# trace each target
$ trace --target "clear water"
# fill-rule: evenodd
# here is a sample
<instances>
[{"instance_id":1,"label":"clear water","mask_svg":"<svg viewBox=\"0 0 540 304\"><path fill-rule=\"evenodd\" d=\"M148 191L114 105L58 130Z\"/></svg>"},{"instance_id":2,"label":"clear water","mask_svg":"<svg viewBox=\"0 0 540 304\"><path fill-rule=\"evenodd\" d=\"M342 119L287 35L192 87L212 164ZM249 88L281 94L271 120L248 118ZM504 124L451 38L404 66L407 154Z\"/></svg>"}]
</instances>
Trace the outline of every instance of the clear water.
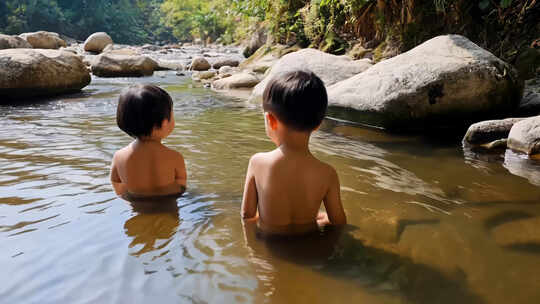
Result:
<instances>
[{"instance_id":1,"label":"clear water","mask_svg":"<svg viewBox=\"0 0 540 304\"><path fill-rule=\"evenodd\" d=\"M462 149L459 139L448 142L411 136L395 136L330 120L314 136L311 147L316 155L337 168L342 184L342 197L350 224L342 234L329 232L321 238L298 241L265 241L257 238L252 226L242 227L239 212L245 170L250 154L274 148L266 138L260 109L243 101L218 95L209 90L192 87L190 79L161 72L150 79L95 79L81 94L42 102L0 107L0 303L178 303L540 303L540 227L523 231L518 224L533 222L540 216L540 162L510 152L485 155ZM167 210L141 211L115 196L109 184L108 169L112 154L131 141L115 125L116 99L121 88L134 81L159 83L170 92L175 101L176 129L165 143L185 154L189 176L189 191Z\"/></svg>"}]
</instances>

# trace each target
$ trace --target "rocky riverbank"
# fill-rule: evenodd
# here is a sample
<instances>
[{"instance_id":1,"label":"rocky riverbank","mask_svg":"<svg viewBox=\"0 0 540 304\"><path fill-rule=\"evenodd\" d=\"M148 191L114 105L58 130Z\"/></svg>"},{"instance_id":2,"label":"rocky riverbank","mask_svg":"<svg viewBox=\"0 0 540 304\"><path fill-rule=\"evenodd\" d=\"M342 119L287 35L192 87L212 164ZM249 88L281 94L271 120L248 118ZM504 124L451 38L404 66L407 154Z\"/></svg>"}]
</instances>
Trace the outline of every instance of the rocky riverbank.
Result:
<instances>
[{"instance_id":1,"label":"rocky riverbank","mask_svg":"<svg viewBox=\"0 0 540 304\"><path fill-rule=\"evenodd\" d=\"M239 92L255 101L259 101L269 79L280 73L295 69L310 69L320 76L327 86L332 113L337 113L338 117L360 123L384 128L390 131L421 133L431 129L462 128L483 120L490 121L472 125L464 139L464 145L489 149L507 147L532 155L540 152L540 137L537 119L532 118L523 122L519 119L492 121L496 119L530 117L540 114L540 85L537 77L524 82L519 71L462 36L450 35L436 37L407 52L379 62L366 58L356 60L346 55L336 56L313 49L303 49L278 45L249 45L252 55L246 60L240 47L217 45L174 44L162 46L152 45L132 46L115 44L107 33L95 33L82 42L64 40L57 33L37 32L14 36L0 35L0 63L0 95L4 101L55 95L80 90L89 83L91 74L100 77L140 77L152 75L156 70L176 70L178 75L189 75L204 86L228 94ZM519 131L511 132L513 125L518 122ZM530 52L540 52L537 45L533 45Z\"/></svg>"}]
</instances>

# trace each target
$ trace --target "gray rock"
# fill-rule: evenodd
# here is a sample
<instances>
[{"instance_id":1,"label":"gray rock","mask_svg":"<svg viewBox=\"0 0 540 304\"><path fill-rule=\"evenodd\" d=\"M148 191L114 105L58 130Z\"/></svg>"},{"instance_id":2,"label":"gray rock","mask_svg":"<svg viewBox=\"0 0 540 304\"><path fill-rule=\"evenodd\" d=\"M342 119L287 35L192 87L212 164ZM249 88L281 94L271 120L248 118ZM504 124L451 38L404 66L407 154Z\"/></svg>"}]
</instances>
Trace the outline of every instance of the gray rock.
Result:
<instances>
[{"instance_id":1,"label":"gray rock","mask_svg":"<svg viewBox=\"0 0 540 304\"><path fill-rule=\"evenodd\" d=\"M526 153L529 155L537 154L540 153L540 116L537 116L525 119L515 124L510 131L508 139L508 147L514 150Z\"/></svg>"},{"instance_id":2,"label":"gray rock","mask_svg":"<svg viewBox=\"0 0 540 304\"><path fill-rule=\"evenodd\" d=\"M472 122L503 115L515 110L523 93L523 84L514 68L462 36L456 34L436 37L405 53L379 63L362 73L329 87L328 92L330 105L358 110L358 121L394 130L415 129L446 126L459 127L465 122Z\"/></svg>"},{"instance_id":3,"label":"gray rock","mask_svg":"<svg viewBox=\"0 0 540 304\"><path fill-rule=\"evenodd\" d=\"M8 35L0 34L0 50L2 49L23 48L33 48L32 45L22 38L18 36L12 36Z\"/></svg>"},{"instance_id":4,"label":"gray rock","mask_svg":"<svg viewBox=\"0 0 540 304\"><path fill-rule=\"evenodd\" d=\"M198 73L197 74L198 78L202 80L210 79L216 76L216 72L214 71L202 71Z\"/></svg>"},{"instance_id":5,"label":"gray rock","mask_svg":"<svg viewBox=\"0 0 540 304\"><path fill-rule=\"evenodd\" d=\"M28 42L33 48L40 49L58 49L61 47L66 47L67 45L65 41L60 38L59 34L53 32L39 31L38 32L24 33L19 36Z\"/></svg>"},{"instance_id":6,"label":"gray rock","mask_svg":"<svg viewBox=\"0 0 540 304\"><path fill-rule=\"evenodd\" d=\"M483 121L472 125L468 128L467 132L463 140L465 143L475 145L482 145L490 143L498 140L507 138L513 125L518 122L525 118L507 118L509 119Z\"/></svg>"},{"instance_id":7,"label":"gray rock","mask_svg":"<svg viewBox=\"0 0 540 304\"><path fill-rule=\"evenodd\" d=\"M80 57L69 52L55 50L35 49L9 49L0 51L0 100L14 100L22 98L48 96L78 91L89 84L91 80L89 72Z\"/></svg>"},{"instance_id":8,"label":"gray rock","mask_svg":"<svg viewBox=\"0 0 540 304\"><path fill-rule=\"evenodd\" d=\"M239 65L239 61L237 59L229 58L218 58L213 64L213 68L215 69L219 69L224 66L235 67L236 67Z\"/></svg>"},{"instance_id":9,"label":"gray rock","mask_svg":"<svg viewBox=\"0 0 540 304\"><path fill-rule=\"evenodd\" d=\"M193 58L190 66L191 68L191 70L198 71L204 71L210 69L210 67L211 67L209 63L204 57L198 56L194 58Z\"/></svg>"},{"instance_id":10,"label":"gray rock","mask_svg":"<svg viewBox=\"0 0 540 304\"><path fill-rule=\"evenodd\" d=\"M139 77L152 75L158 66L156 62L150 58L145 56L114 55L106 54L101 54L94 59L91 63L92 73L97 76L104 77Z\"/></svg>"},{"instance_id":11,"label":"gray rock","mask_svg":"<svg viewBox=\"0 0 540 304\"><path fill-rule=\"evenodd\" d=\"M231 89L244 88L252 88L260 82L259 78L253 74L245 72L237 74L224 78L217 80L212 83L213 88L219 90Z\"/></svg>"},{"instance_id":12,"label":"gray rock","mask_svg":"<svg viewBox=\"0 0 540 304\"><path fill-rule=\"evenodd\" d=\"M158 69L163 70L171 70L180 71L185 69L184 63L180 61L159 60L157 60L157 61L158 65Z\"/></svg>"},{"instance_id":13,"label":"gray rock","mask_svg":"<svg viewBox=\"0 0 540 304\"><path fill-rule=\"evenodd\" d=\"M113 44L113 40L112 39L107 33L103 32L98 32L89 36L84 43L83 48L85 51L101 53L105 48L108 45Z\"/></svg>"},{"instance_id":14,"label":"gray rock","mask_svg":"<svg viewBox=\"0 0 540 304\"><path fill-rule=\"evenodd\" d=\"M518 110L519 115L527 116L540 115L540 78L530 80L526 81L525 86L523 97L519 105Z\"/></svg>"},{"instance_id":15,"label":"gray rock","mask_svg":"<svg viewBox=\"0 0 540 304\"><path fill-rule=\"evenodd\" d=\"M333 55L314 49L304 49L285 55L278 60L271 69L267 77L256 86L252 93L252 98L261 98L268 81L277 75L286 72L299 69L306 69L310 70L319 76L324 82L327 87L358 74L366 70L372 66L368 59L353 61L349 56L339 56Z\"/></svg>"}]
</instances>

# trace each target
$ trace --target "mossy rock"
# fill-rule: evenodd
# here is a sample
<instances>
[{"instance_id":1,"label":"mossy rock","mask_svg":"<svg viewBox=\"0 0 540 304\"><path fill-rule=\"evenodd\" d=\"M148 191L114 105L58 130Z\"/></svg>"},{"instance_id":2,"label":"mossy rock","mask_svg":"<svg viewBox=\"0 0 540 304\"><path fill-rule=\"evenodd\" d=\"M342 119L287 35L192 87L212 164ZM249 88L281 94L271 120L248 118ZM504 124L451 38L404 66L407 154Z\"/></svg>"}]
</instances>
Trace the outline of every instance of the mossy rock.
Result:
<instances>
[{"instance_id":1,"label":"mossy rock","mask_svg":"<svg viewBox=\"0 0 540 304\"><path fill-rule=\"evenodd\" d=\"M321 46L321 50L325 52L337 55L343 55L349 47L349 46L348 42L343 39L337 34L332 30L326 33L324 40Z\"/></svg>"}]
</instances>

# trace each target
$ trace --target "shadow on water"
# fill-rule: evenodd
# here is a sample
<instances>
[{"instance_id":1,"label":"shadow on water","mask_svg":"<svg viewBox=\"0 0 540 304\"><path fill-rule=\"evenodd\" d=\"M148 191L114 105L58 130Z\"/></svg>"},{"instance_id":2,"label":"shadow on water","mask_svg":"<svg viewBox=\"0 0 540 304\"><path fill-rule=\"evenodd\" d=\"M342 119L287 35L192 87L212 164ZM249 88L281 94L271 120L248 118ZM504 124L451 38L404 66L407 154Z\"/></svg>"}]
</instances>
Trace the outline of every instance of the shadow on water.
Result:
<instances>
[{"instance_id":1,"label":"shadow on water","mask_svg":"<svg viewBox=\"0 0 540 304\"><path fill-rule=\"evenodd\" d=\"M379 249L367 246L361 241L355 238L352 233L357 227L350 225L342 229L330 229L309 236L290 238L266 237L257 232L256 223L244 223L245 242L250 252L249 260L257 268L265 268L267 273L263 276L272 278L273 291L264 293L271 304L282 297L278 294L285 288L294 288L290 286L279 286L279 281L287 281L293 284L307 284L301 276L290 278L296 275L292 272L269 271L269 269L280 269L271 265L284 262L299 266L329 277L356 285L354 288L363 290L367 293L381 295L385 294L399 297L407 303L446 303L450 304L459 303L484 303L486 301L469 289L465 272L459 269L451 273L443 273L436 269L423 264L416 263L409 258Z\"/></svg>"}]
</instances>

